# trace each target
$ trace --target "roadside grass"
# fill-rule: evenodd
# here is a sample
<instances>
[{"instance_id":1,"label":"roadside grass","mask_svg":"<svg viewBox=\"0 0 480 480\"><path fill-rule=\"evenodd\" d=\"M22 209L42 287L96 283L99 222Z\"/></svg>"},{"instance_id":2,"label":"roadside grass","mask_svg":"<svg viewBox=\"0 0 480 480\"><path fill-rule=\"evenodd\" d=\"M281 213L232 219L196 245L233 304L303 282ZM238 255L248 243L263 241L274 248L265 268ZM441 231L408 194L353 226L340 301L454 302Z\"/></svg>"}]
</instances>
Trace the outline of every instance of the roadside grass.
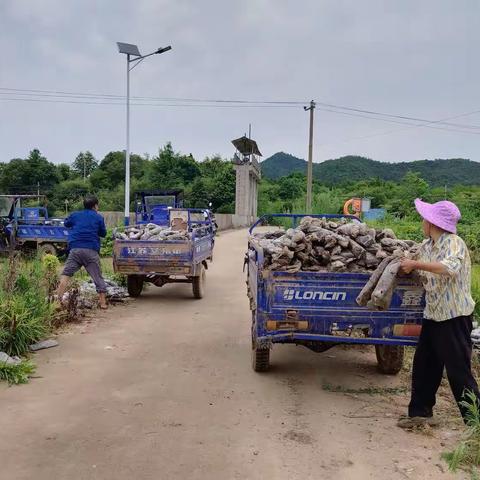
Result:
<instances>
[{"instance_id":1,"label":"roadside grass","mask_svg":"<svg viewBox=\"0 0 480 480\"><path fill-rule=\"evenodd\" d=\"M18 364L8 364L4 362L0 362L0 380L6 381L10 385L15 385L28 383L30 377L35 371L36 367L31 361L27 360L22 360L22 362Z\"/></svg>"},{"instance_id":2,"label":"roadside grass","mask_svg":"<svg viewBox=\"0 0 480 480\"><path fill-rule=\"evenodd\" d=\"M18 256L13 256L2 267L0 273L3 279L0 283L0 350L10 355L25 355L29 349L29 345L47 336L51 329L51 319L54 312L54 306L49 300L49 277L45 268L39 259L25 261Z\"/></svg>"},{"instance_id":3,"label":"roadside grass","mask_svg":"<svg viewBox=\"0 0 480 480\"><path fill-rule=\"evenodd\" d=\"M473 478L478 478L480 463L480 406L476 397L472 392L468 392L462 402L462 406L467 409L466 425L466 429L462 439L454 450L442 454L442 458L446 461L449 468L453 473L460 469L468 471Z\"/></svg>"}]
</instances>

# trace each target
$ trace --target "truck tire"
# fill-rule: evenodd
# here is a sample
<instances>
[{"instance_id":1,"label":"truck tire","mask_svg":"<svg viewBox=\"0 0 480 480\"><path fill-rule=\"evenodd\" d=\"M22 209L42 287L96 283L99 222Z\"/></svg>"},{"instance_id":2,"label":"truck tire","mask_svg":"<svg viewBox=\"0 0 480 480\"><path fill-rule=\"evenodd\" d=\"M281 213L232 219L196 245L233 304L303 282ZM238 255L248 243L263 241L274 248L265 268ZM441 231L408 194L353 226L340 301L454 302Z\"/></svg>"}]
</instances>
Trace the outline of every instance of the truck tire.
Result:
<instances>
[{"instance_id":1,"label":"truck tire","mask_svg":"<svg viewBox=\"0 0 480 480\"><path fill-rule=\"evenodd\" d=\"M251 353L252 367L255 372L265 372L269 370L270 364L270 349L268 348L258 346L256 338L256 327L255 314L256 313L252 312L252 349Z\"/></svg>"},{"instance_id":2,"label":"truck tire","mask_svg":"<svg viewBox=\"0 0 480 480\"><path fill-rule=\"evenodd\" d=\"M57 256L57 251L56 247L52 244L48 243L44 243L39 246L38 245L37 251L39 256L42 257L47 254Z\"/></svg>"},{"instance_id":3,"label":"truck tire","mask_svg":"<svg viewBox=\"0 0 480 480\"><path fill-rule=\"evenodd\" d=\"M399 373L402 368L404 360L404 346L390 345L375 345L376 357L377 357L378 367L381 372L385 374L395 375Z\"/></svg>"},{"instance_id":4,"label":"truck tire","mask_svg":"<svg viewBox=\"0 0 480 480\"><path fill-rule=\"evenodd\" d=\"M134 298L136 298L140 296L142 292L143 288L143 285L144 281L142 276L134 275L128 275L127 278L127 290L130 296Z\"/></svg>"},{"instance_id":5,"label":"truck tire","mask_svg":"<svg viewBox=\"0 0 480 480\"><path fill-rule=\"evenodd\" d=\"M199 266L200 271L199 275L194 277L193 278L192 285L193 295L195 299L199 299L203 298L205 290L206 277L206 273L205 269L203 265Z\"/></svg>"}]
</instances>

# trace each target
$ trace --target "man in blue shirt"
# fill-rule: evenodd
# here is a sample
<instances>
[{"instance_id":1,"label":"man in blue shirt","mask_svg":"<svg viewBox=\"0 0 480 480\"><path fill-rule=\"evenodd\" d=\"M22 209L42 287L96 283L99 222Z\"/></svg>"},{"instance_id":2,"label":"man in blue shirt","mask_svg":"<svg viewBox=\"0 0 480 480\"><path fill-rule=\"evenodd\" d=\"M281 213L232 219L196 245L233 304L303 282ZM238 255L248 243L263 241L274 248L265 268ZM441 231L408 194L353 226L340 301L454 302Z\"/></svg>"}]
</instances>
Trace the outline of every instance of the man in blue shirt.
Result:
<instances>
[{"instance_id":1,"label":"man in blue shirt","mask_svg":"<svg viewBox=\"0 0 480 480\"><path fill-rule=\"evenodd\" d=\"M99 205L98 197L87 195L84 200L84 210L72 213L65 221L64 224L69 230L68 244L69 248L69 255L64 267L57 291L58 297L61 301L66 290L70 279L82 266L88 272L94 283L99 296L99 302L100 308L107 309L106 296L106 285L102 275L99 252L100 250L100 237L105 237L107 233L103 217L98 213Z\"/></svg>"}]
</instances>

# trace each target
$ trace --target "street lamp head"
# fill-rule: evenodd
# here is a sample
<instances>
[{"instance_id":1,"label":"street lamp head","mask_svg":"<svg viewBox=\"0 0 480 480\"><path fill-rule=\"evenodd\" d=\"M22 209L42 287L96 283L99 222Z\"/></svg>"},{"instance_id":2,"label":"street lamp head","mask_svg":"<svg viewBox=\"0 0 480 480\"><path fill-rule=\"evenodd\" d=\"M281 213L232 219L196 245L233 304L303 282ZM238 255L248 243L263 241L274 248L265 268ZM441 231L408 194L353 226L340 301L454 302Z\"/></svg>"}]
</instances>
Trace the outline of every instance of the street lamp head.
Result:
<instances>
[{"instance_id":1,"label":"street lamp head","mask_svg":"<svg viewBox=\"0 0 480 480\"><path fill-rule=\"evenodd\" d=\"M136 56L141 56L137 45L130 44L121 42L117 42L119 53Z\"/></svg>"},{"instance_id":2,"label":"street lamp head","mask_svg":"<svg viewBox=\"0 0 480 480\"><path fill-rule=\"evenodd\" d=\"M159 54L160 54L168 51L172 49L171 45L166 47L160 48L154 53Z\"/></svg>"}]
</instances>

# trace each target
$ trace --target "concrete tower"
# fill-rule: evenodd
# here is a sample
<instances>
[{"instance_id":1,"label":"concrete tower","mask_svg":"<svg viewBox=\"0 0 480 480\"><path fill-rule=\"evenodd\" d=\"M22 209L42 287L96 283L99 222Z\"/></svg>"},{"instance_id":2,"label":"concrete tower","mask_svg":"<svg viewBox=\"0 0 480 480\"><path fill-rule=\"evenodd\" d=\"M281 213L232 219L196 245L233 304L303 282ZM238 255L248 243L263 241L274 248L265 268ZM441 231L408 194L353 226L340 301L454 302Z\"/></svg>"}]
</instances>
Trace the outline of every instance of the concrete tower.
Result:
<instances>
[{"instance_id":1,"label":"concrete tower","mask_svg":"<svg viewBox=\"0 0 480 480\"><path fill-rule=\"evenodd\" d=\"M236 172L236 183L235 214L238 222L247 225L253 222L257 217L257 205L258 183L261 177L261 173L259 164L257 157L262 156L255 141L244 136L231 141L237 151L234 156L233 161Z\"/></svg>"}]
</instances>

